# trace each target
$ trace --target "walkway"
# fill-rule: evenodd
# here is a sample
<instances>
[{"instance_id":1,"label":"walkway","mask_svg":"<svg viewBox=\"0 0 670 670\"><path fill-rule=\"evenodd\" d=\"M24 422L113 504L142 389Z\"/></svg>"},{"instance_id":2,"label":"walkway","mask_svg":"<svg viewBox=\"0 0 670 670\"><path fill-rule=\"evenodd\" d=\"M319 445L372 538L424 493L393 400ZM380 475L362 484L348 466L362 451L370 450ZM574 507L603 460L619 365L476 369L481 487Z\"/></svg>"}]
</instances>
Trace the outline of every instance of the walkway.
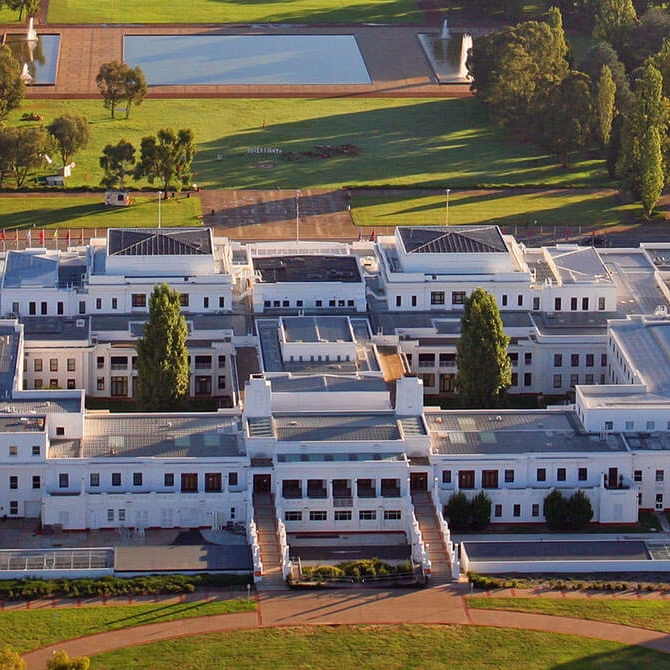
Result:
<instances>
[{"instance_id":1,"label":"walkway","mask_svg":"<svg viewBox=\"0 0 670 670\"><path fill-rule=\"evenodd\" d=\"M213 616L154 624L80 638L33 651L24 655L29 670L43 669L55 650L66 649L71 656L94 655L119 648L181 637L228 630L282 626L389 624L476 625L545 631L600 639L631 645L638 645L670 654L670 635L653 631L614 624L580 620L564 617L508 612L473 609L467 607L465 595L470 592L469 585L456 584L451 586L414 590L386 590L282 591L266 592L256 596L258 607L256 612Z\"/></svg>"}]
</instances>

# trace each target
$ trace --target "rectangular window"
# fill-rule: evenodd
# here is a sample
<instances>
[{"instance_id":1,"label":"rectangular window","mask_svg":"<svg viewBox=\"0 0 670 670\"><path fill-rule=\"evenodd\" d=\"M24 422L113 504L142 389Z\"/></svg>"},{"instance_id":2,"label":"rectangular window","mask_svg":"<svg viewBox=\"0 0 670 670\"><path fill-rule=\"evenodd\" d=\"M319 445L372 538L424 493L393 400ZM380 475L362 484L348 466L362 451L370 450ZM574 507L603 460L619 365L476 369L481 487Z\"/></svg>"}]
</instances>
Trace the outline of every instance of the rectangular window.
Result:
<instances>
[{"instance_id":1,"label":"rectangular window","mask_svg":"<svg viewBox=\"0 0 670 670\"><path fill-rule=\"evenodd\" d=\"M401 307L402 305L402 296L398 295L397 297L396 295L396 307Z\"/></svg>"},{"instance_id":2,"label":"rectangular window","mask_svg":"<svg viewBox=\"0 0 670 670\"><path fill-rule=\"evenodd\" d=\"M35 489L40 489L41 487L41 477L38 475L33 475L32 478L32 488Z\"/></svg>"},{"instance_id":3,"label":"rectangular window","mask_svg":"<svg viewBox=\"0 0 670 670\"><path fill-rule=\"evenodd\" d=\"M582 300L582 309L583 311L587 311L589 308L589 298L587 297L583 297Z\"/></svg>"},{"instance_id":4,"label":"rectangular window","mask_svg":"<svg viewBox=\"0 0 670 670\"><path fill-rule=\"evenodd\" d=\"M316 511L310 511L310 521L327 521L327 511L323 510L318 510Z\"/></svg>"},{"instance_id":5,"label":"rectangular window","mask_svg":"<svg viewBox=\"0 0 670 670\"><path fill-rule=\"evenodd\" d=\"M531 509L531 513L532 517L539 517L540 515L540 508L539 504L535 503L533 503Z\"/></svg>"},{"instance_id":6,"label":"rectangular window","mask_svg":"<svg viewBox=\"0 0 670 670\"><path fill-rule=\"evenodd\" d=\"M536 475L536 479L538 482L542 482L546 481L546 469L544 468L537 468Z\"/></svg>"},{"instance_id":7,"label":"rectangular window","mask_svg":"<svg viewBox=\"0 0 670 670\"><path fill-rule=\"evenodd\" d=\"M511 379L511 386L516 387L518 386L518 373L516 372L512 372Z\"/></svg>"},{"instance_id":8,"label":"rectangular window","mask_svg":"<svg viewBox=\"0 0 670 670\"><path fill-rule=\"evenodd\" d=\"M111 303L112 309L114 310L118 309L118 299L116 298L112 298Z\"/></svg>"},{"instance_id":9,"label":"rectangular window","mask_svg":"<svg viewBox=\"0 0 670 670\"><path fill-rule=\"evenodd\" d=\"M466 295L466 291L453 291L451 297L451 301L452 305L462 305L465 303Z\"/></svg>"},{"instance_id":10,"label":"rectangular window","mask_svg":"<svg viewBox=\"0 0 670 670\"><path fill-rule=\"evenodd\" d=\"M613 430L613 422L611 421L605 421L605 430L609 431Z\"/></svg>"},{"instance_id":11,"label":"rectangular window","mask_svg":"<svg viewBox=\"0 0 670 670\"><path fill-rule=\"evenodd\" d=\"M520 517L521 515L521 505L519 504L514 504L513 507L513 516L516 517Z\"/></svg>"},{"instance_id":12,"label":"rectangular window","mask_svg":"<svg viewBox=\"0 0 670 670\"><path fill-rule=\"evenodd\" d=\"M18 447L14 445L10 445L8 449L9 456L17 456L18 454Z\"/></svg>"},{"instance_id":13,"label":"rectangular window","mask_svg":"<svg viewBox=\"0 0 670 670\"><path fill-rule=\"evenodd\" d=\"M167 487L173 487L175 483L174 473L165 473L164 476L164 486Z\"/></svg>"},{"instance_id":14,"label":"rectangular window","mask_svg":"<svg viewBox=\"0 0 670 670\"><path fill-rule=\"evenodd\" d=\"M399 510L385 510L384 513L384 520L401 520L402 516L401 511Z\"/></svg>"},{"instance_id":15,"label":"rectangular window","mask_svg":"<svg viewBox=\"0 0 670 670\"><path fill-rule=\"evenodd\" d=\"M599 297L598 300L598 310L603 311L605 310L606 305L605 298L603 297Z\"/></svg>"},{"instance_id":16,"label":"rectangular window","mask_svg":"<svg viewBox=\"0 0 670 670\"><path fill-rule=\"evenodd\" d=\"M515 470L513 469L506 469L504 472L504 479L505 483L513 483L515 480Z\"/></svg>"},{"instance_id":17,"label":"rectangular window","mask_svg":"<svg viewBox=\"0 0 670 670\"><path fill-rule=\"evenodd\" d=\"M606 367L608 362L607 358L607 354L601 354L601 367Z\"/></svg>"},{"instance_id":18,"label":"rectangular window","mask_svg":"<svg viewBox=\"0 0 670 670\"><path fill-rule=\"evenodd\" d=\"M36 303L32 301L30 302L29 303L29 314L31 315L35 315L36 313Z\"/></svg>"},{"instance_id":19,"label":"rectangular window","mask_svg":"<svg viewBox=\"0 0 670 670\"><path fill-rule=\"evenodd\" d=\"M114 376L111 379L111 397L128 397L128 377Z\"/></svg>"},{"instance_id":20,"label":"rectangular window","mask_svg":"<svg viewBox=\"0 0 670 670\"><path fill-rule=\"evenodd\" d=\"M181 491L184 492L190 492L190 493L198 491L198 477L197 473L182 473L181 478Z\"/></svg>"},{"instance_id":21,"label":"rectangular window","mask_svg":"<svg viewBox=\"0 0 670 670\"><path fill-rule=\"evenodd\" d=\"M195 355L195 370L211 369L212 365L212 356L204 355Z\"/></svg>"},{"instance_id":22,"label":"rectangular window","mask_svg":"<svg viewBox=\"0 0 670 670\"><path fill-rule=\"evenodd\" d=\"M524 353L524 364L527 365L531 365L532 363L532 354L531 352L528 352Z\"/></svg>"},{"instance_id":23,"label":"rectangular window","mask_svg":"<svg viewBox=\"0 0 670 670\"><path fill-rule=\"evenodd\" d=\"M503 512L503 508L502 504L495 504L494 509L494 516L498 518L502 516Z\"/></svg>"},{"instance_id":24,"label":"rectangular window","mask_svg":"<svg viewBox=\"0 0 670 670\"><path fill-rule=\"evenodd\" d=\"M655 471L655 481L658 482L663 482L664 480L664 471L660 469L659 469Z\"/></svg>"},{"instance_id":25,"label":"rectangular window","mask_svg":"<svg viewBox=\"0 0 670 670\"><path fill-rule=\"evenodd\" d=\"M431 305L445 305L445 293L442 291L432 291L430 299Z\"/></svg>"},{"instance_id":26,"label":"rectangular window","mask_svg":"<svg viewBox=\"0 0 670 670\"><path fill-rule=\"evenodd\" d=\"M226 388L226 379L225 375L219 375L217 379L217 386L219 390L225 390Z\"/></svg>"},{"instance_id":27,"label":"rectangular window","mask_svg":"<svg viewBox=\"0 0 670 670\"><path fill-rule=\"evenodd\" d=\"M69 486L69 475L66 473L60 473L58 477L59 484L59 488L68 488Z\"/></svg>"},{"instance_id":28,"label":"rectangular window","mask_svg":"<svg viewBox=\"0 0 670 670\"><path fill-rule=\"evenodd\" d=\"M452 482L452 474L451 470L443 470L442 473L442 483L445 484L451 484Z\"/></svg>"},{"instance_id":29,"label":"rectangular window","mask_svg":"<svg viewBox=\"0 0 670 670\"><path fill-rule=\"evenodd\" d=\"M359 520L363 521L368 520L376 520L376 510L360 510L359 513Z\"/></svg>"},{"instance_id":30,"label":"rectangular window","mask_svg":"<svg viewBox=\"0 0 670 670\"><path fill-rule=\"evenodd\" d=\"M42 372L43 370L43 363L42 359L34 359L33 365L35 373L36 372Z\"/></svg>"},{"instance_id":31,"label":"rectangular window","mask_svg":"<svg viewBox=\"0 0 670 670\"><path fill-rule=\"evenodd\" d=\"M96 380L96 390L101 391L103 391L105 387L105 379L102 377L98 377Z\"/></svg>"},{"instance_id":32,"label":"rectangular window","mask_svg":"<svg viewBox=\"0 0 670 670\"><path fill-rule=\"evenodd\" d=\"M554 354L554 367L562 367L562 354Z\"/></svg>"},{"instance_id":33,"label":"rectangular window","mask_svg":"<svg viewBox=\"0 0 670 670\"><path fill-rule=\"evenodd\" d=\"M146 294L132 294L131 299L131 306L134 308L142 308L146 307Z\"/></svg>"},{"instance_id":34,"label":"rectangular window","mask_svg":"<svg viewBox=\"0 0 670 670\"><path fill-rule=\"evenodd\" d=\"M586 374L584 379L584 383L587 385L593 385L594 383L594 375L592 374Z\"/></svg>"},{"instance_id":35,"label":"rectangular window","mask_svg":"<svg viewBox=\"0 0 670 670\"><path fill-rule=\"evenodd\" d=\"M352 521L352 514L351 510L334 510L334 519L337 523L337 521Z\"/></svg>"},{"instance_id":36,"label":"rectangular window","mask_svg":"<svg viewBox=\"0 0 670 670\"><path fill-rule=\"evenodd\" d=\"M579 383L579 375L577 374L571 374L570 377L570 387L573 388Z\"/></svg>"},{"instance_id":37,"label":"rectangular window","mask_svg":"<svg viewBox=\"0 0 670 670\"><path fill-rule=\"evenodd\" d=\"M18 489L18 476L12 474L9 478L9 488L12 489Z\"/></svg>"},{"instance_id":38,"label":"rectangular window","mask_svg":"<svg viewBox=\"0 0 670 670\"><path fill-rule=\"evenodd\" d=\"M489 489L494 488L498 488L498 470L482 470L482 488L487 488Z\"/></svg>"},{"instance_id":39,"label":"rectangular window","mask_svg":"<svg viewBox=\"0 0 670 670\"><path fill-rule=\"evenodd\" d=\"M78 308L79 314L86 314L86 301L84 300L80 300L79 303Z\"/></svg>"},{"instance_id":40,"label":"rectangular window","mask_svg":"<svg viewBox=\"0 0 670 670\"><path fill-rule=\"evenodd\" d=\"M588 471L586 467L581 467L579 468L578 469L578 481L587 481L588 477Z\"/></svg>"},{"instance_id":41,"label":"rectangular window","mask_svg":"<svg viewBox=\"0 0 670 670\"><path fill-rule=\"evenodd\" d=\"M143 473L141 472L134 472L133 475L133 486L142 486L143 482Z\"/></svg>"},{"instance_id":42,"label":"rectangular window","mask_svg":"<svg viewBox=\"0 0 670 670\"><path fill-rule=\"evenodd\" d=\"M528 372L524 374L524 387L528 387L532 386L532 373Z\"/></svg>"},{"instance_id":43,"label":"rectangular window","mask_svg":"<svg viewBox=\"0 0 670 670\"><path fill-rule=\"evenodd\" d=\"M228 475L228 486L231 487L238 486L238 473L236 472L229 472Z\"/></svg>"},{"instance_id":44,"label":"rectangular window","mask_svg":"<svg viewBox=\"0 0 670 670\"><path fill-rule=\"evenodd\" d=\"M31 449L31 452L32 456L40 456L41 454L41 449L39 445L33 445Z\"/></svg>"},{"instance_id":45,"label":"rectangular window","mask_svg":"<svg viewBox=\"0 0 670 670\"><path fill-rule=\"evenodd\" d=\"M503 307L508 305L508 296L505 294L503 294L502 297L502 301L501 303Z\"/></svg>"},{"instance_id":46,"label":"rectangular window","mask_svg":"<svg viewBox=\"0 0 670 670\"><path fill-rule=\"evenodd\" d=\"M459 489L474 489L475 485L475 474L474 470L470 470L466 471L459 471L458 475L459 479Z\"/></svg>"},{"instance_id":47,"label":"rectangular window","mask_svg":"<svg viewBox=\"0 0 670 670\"><path fill-rule=\"evenodd\" d=\"M417 297L416 295L412 295L411 298L411 305L412 307L416 307L417 305Z\"/></svg>"},{"instance_id":48,"label":"rectangular window","mask_svg":"<svg viewBox=\"0 0 670 670\"><path fill-rule=\"evenodd\" d=\"M67 371L70 372L74 372L76 369L76 360L73 358L68 358L67 361Z\"/></svg>"},{"instance_id":49,"label":"rectangular window","mask_svg":"<svg viewBox=\"0 0 670 670\"><path fill-rule=\"evenodd\" d=\"M315 302L315 307L322 307L323 301L319 299L318 298Z\"/></svg>"},{"instance_id":50,"label":"rectangular window","mask_svg":"<svg viewBox=\"0 0 670 670\"><path fill-rule=\"evenodd\" d=\"M538 297L533 297L533 311L539 311L540 309L540 298Z\"/></svg>"},{"instance_id":51,"label":"rectangular window","mask_svg":"<svg viewBox=\"0 0 670 670\"><path fill-rule=\"evenodd\" d=\"M578 304L578 300L576 297L572 297L570 303L570 309L573 311L577 310Z\"/></svg>"},{"instance_id":52,"label":"rectangular window","mask_svg":"<svg viewBox=\"0 0 670 670\"><path fill-rule=\"evenodd\" d=\"M103 356L100 356L96 357L96 365L97 369L104 369L105 365L105 360Z\"/></svg>"},{"instance_id":53,"label":"rectangular window","mask_svg":"<svg viewBox=\"0 0 670 670\"><path fill-rule=\"evenodd\" d=\"M205 473L205 492L222 492L222 480L221 473Z\"/></svg>"},{"instance_id":54,"label":"rectangular window","mask_svg":"<svg viewBox=\"0 0 670 670\"><path fill-rule=\"evenodd\" d=\"M571 367L578 367L579 365L579 354L573 354L575 353L571 354Z\"/></svg>"},{"instance_id":55,"label":"rectangular window","mask_svg":"<svg viewBox=\"0 0 670 670\"><path fill-rule=\"evenodd\" d=\"M225 368L226 366L226 356L224 355L218 355L218 367L221 368Z\"/></svg>"},{"instance_id":56,"label":"rectangular window","mask_svg":"<svg viewBox=\"0 0 670 670\"><path fill-rule=\"evenodd\" d=\"M634 473L634 478L633 476L634 482L641 483L643 480L642 470L635 470Z\"/></svg>"},{"instance_id":57,"label":"rectangular window","mask_svg":"<svg viewBox=\"0 0 670 670\"><path fill-rule=\"evenodd\" d=\"M121 507L118 511L118 518L119 522L125 522L126 520L126 509Z\"/></svg>"},{"instance_id":58,"label":"rectangular window","mask_svg":"<svg viewBox=\"0 0 670 670\"><path fill-rule=\"evenodd\" d=\"M287 521L302 521L302 512L300 511L286 511L284 515L284 520Z\"/></svg>"},{"instance_id":59,"label":"rectangular window","mask_svg":"<svg viewBox=\"0 0 670 670\"><path fill-rule=\"evenodd\" d=\"M64 304L62 301L58 301L57 304L57 314L59 315L63 315L64 313Z\"/></svg>"},{"instance_id":60,"label":"rectangular window","mask_svg":"<svg viewBox=\"0 0 670 670\"><path fill-rule=\"evenodd\" d=\"M100 485L100 474L98 473L90 473L89 476L89 485L92 487L99 487Z\"/></svg>"},{"instance_id":61,"label":"rectangular window","mask_svg":"<svg viewBox=\"0 0 670 670\"><path fill-rule=\"evenodd\" d=\"M203 296L203 309L208 309L209 307L209 297L205 296L204 298Z\"/></svg>"},{"instance_id":62,"label":"rectangular window","mask_svg":"<svg viewBox=\"0 0 670 670\"><path fill-rule=\"evenodd\" d=\"M566 468L558 468L557 471L556 477L557 481L566 481Z\"/></svg>"},{"instance_id":63,"label":"rectangular window","mask_svg":"<svg viewBox=\"0 0 670 670\"><path fill-rule=\"evenodd\" d=\"M98 310L102 309L102 298L98 297L97 299L96 297L96 309Z\"/></svg>"},{"instance_id":64,"label":"rectangular window","mask_svg":"<svg viewBox=\"0 0 670 670\"><path fill-rule=\"evenodd\" d=\"M554 389L558 389L562 388L562 375L560 374L557 374L553 375L553 387Z\"/></svg>"},{"instance_id":65,"label":"rectangular window","mask_svg":"<svg viewBox=\"0 0 670 670\"><path fill-rule=\"evenodd\" d=\"M591 353L585 355L585 361L586 367L594 367L595 361L595 355Z\"/></svg>"},{"instance_id":66,"label":"rectangular window","mask_svg":"<svg viewBox=\"0 0 670 670\"><path fill-rule=\"evenodd\" d=\"M185 307L189 306L189 294L183 293L181 293L179 297L181 307Z\"/></svg>"},{"instance_id":67,"label":"rectangular window","mask_svg":"<svg viewBox=\"0 0 670 670\"><path fill-rule=\"evenodd\" d=\"M9 511L10 515L18 515L19 511L19 505L18 501L14 500L11 500L9 504Z\"/></svg>"},{"instance_id":68,"label":"rectangular window","mask_svg":"<svg viewBox=\"0 0 670 670\"><path fill-rule=\"evenodd\" d=\"M646 424L646 430L651 431L655 430L655 421L647 421Z\"/></svg>"},{"instance_id":69,"label":"rectangular window","mask_svg":"<svg viewBox=\"0 0 670 670\"><path fill-rule=\"evenodd\" d=\"M121 473L115 472L117 473L112 473L111 478L111 482L112 486L118 487L121 486L122 480Z\"/></svg>"},{"instance_id":70,"label":"rectangular window","mask_svg":"<svg viewBox=\"0 0 670 670\"><path fill-rule=\"evenodd\" d=\"M115 510L112 508L108 508L107 511L107 521L110 522L114 522L115 520Z\"/></svg>"},{"instance_id":71,"label":"rectangular window","mask_svg":"<svg viewBox=\"0 0 670 670\"><path fill-rule=\"evenodd\" d=\"M225 297L223 296L219 296L219 308L221 309L225 308Z\"/></svg>"},{"instance_id":72,"label":"rectangular window","mask_svg":"<svg viewBox=\"0 0 670 670\"><path fill-rule=\"evenodd\" d=\"M50 364L50 371L55 372L59 371L58 370L58 359L50 359L49 366Z\"/></svg>"},{"instance_id":73,"label":"rectangular window","mask_svg":"<svg viewBox=\"0 0 670 670\"><path fill-rule=\"evenodd\" d=\"M41 379L35 379L34 382L34 388L37 389L42 389L43 387L43 380Z\"/></svg>"},{"instance_id":74,"label":"rectangular window","mask_svg":"<svg viewBox=\"0 0 670 670\"><path fill-rule=\"evenodd\" d=\"M557 311L561 311L562 303L562 301L561 297L556 297L554 300L554 310Z\"/></svg>"},{"instance_id":75,"label":"rectangular window","mask_svg":"<svg viewBox=\"0 0 670 670\"><path fill-rule=\"evenodd\" d=\"M524 300L524 299L523 295L518 295L517 298L517 306L523 306Z\"/></svg>"}]
</instances>

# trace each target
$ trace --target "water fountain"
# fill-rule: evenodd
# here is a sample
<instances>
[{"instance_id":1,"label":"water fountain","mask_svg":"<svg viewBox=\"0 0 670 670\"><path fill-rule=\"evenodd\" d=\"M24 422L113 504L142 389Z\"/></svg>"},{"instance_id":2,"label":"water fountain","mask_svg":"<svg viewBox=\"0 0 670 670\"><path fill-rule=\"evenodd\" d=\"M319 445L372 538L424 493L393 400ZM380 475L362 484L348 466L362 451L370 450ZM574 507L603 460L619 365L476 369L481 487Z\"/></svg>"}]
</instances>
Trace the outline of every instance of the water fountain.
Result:
<instances>
[{"instance_id":1,"label":"water fountain","mask_svg":"<svg viewBox=\"0 0 670 670\"><path fill-rule=\"evenodd\" d=\"M432 34L418 34L419 40L433 69L436 78L439 83L470 83L472 79L468 72L466 62L473 45L473 39L470 32L455 32L450 29L445 17L440 35Z\"/></svg>"}]
</instances>

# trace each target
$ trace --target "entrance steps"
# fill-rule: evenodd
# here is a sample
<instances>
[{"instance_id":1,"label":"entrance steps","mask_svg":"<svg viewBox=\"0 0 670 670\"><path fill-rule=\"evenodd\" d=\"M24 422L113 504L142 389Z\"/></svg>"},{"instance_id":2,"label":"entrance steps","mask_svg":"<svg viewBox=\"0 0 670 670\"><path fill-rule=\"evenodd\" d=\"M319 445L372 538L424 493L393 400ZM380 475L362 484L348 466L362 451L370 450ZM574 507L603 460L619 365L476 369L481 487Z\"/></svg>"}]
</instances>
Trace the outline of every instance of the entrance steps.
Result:
<instances>
[{"instance_id":1,"label":"entrance steps","mask_svg":"<svg viewBox=\"0 0 670 670\"><path fill-rule=\"evenodd\" d=\"M254 514L263 569L262 574L262 579L257 586L260 591L269 590L276 590L286 588L286 584L282 572L282 563L280 546L277 531L276 509L273 495L268 493L255 493L253 498Z\"/></svg>"},{"instance_id":2,"label":"entrance steps","mask_svg":"<svg viewBox=\"0 0 670 670\"><path fill-rule=\"evenodd\" d=\"M416 491L411 494L414 511L424 542L428 547L431 564L431 572L428 585L433 586L453 583L451 564L448 552L442 537L437 516L430 493L426 491Z\"/></svg>"}]
</instances>

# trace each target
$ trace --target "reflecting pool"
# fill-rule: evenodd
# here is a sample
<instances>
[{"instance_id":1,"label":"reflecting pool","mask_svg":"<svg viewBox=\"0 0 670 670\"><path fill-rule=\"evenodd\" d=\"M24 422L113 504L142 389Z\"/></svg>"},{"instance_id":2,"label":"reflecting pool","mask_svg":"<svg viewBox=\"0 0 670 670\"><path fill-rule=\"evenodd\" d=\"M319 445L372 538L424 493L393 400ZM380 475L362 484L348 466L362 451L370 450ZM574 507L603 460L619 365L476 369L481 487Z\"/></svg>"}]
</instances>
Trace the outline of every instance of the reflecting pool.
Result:
<instances>
[{"instance_id":1,"label":"reflecting pool","mask_svg":"<svg viewBox=\"0 0 670 670\"><path fill-rule=\"evenodd\" d=\"M28 85L54 85L56 80L60 39L60 34L39 34L36 41L27 39L25 34L13 33L7 33L4 41L9 47L13 56L22 66L22 76Z\"/></svg>"}]
</instances>

